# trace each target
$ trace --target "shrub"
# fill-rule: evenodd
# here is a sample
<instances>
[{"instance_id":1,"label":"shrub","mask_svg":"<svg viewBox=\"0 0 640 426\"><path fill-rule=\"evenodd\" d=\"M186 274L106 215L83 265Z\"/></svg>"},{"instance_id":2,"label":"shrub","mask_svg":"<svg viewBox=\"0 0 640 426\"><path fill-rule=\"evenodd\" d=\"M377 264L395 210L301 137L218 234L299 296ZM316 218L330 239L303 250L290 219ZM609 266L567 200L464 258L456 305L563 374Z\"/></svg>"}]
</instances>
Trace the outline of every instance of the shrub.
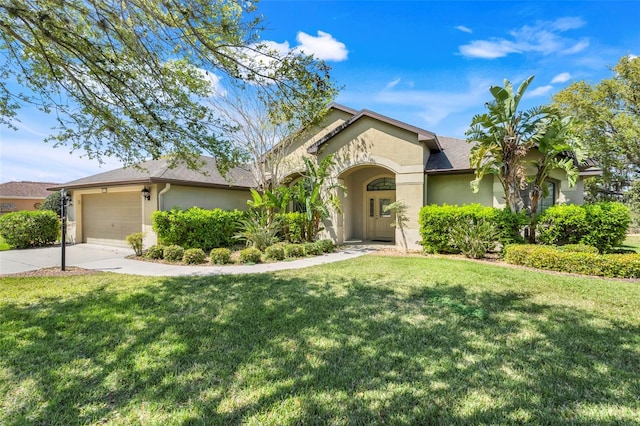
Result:
<instances>
[{"instance_id":1,"label":"shrub","mask_svg":"<svg viewBox=\"0 0 640 426\"><path fill-rule=\"evenodd\" d=\"M304 213L298 212L291 212L289 213L283 213L276 216L280 219L281 228L278 236L283 240L292 243L302 243L305 239L304 231L305 217Z\"/></svg>"},{"instance_id":2,"label":"shrub","mask_svg":"<svg viewBox=\"0 0 640 426\"><path fill-rule=\"evenodd\" d=\"M285 256L285 257L290 258L294 258L301 257L305 256L304 246L300 244L287 244L284 246Z\"/></svg>"},{"instance_id":3,"label":"shrub","mask_svg":"<svg viewBox=\"0 0 640 426\"><path fill-rule=\"evenodd\" d=\"M450 232L453 227L462 222L485 220L485 221L494 222L498 209L483 206L479 204L472 204L460 206L443 204L445 205L429 205L425 206L420 210L419 217L420 231L422 238L422 244L425 251L432 253L460 253L459 249L451 244Z\"/></svg>"},{"instance_id":4,"label":"shrub","mask_svg":"<svg viewBox=\"0 0 640 426\"><path fill-rule=\"evenodd\" d=\"M61 215L61 191L57 191L48 195L38 209L42 211L45 210L50 210L55 212L58 217L62 216Z\"/></svg>"},{"instance_id":5,"label":"shrub","mask_svg":"<svg viewBox=\"0 0 640 426\"><path fill-rule=\"evenodd\" d=\"M44 210L42 211L22 211L10 213L0 216L0 234L7 244L13 247L18 248L38 247L54 243L58 238L60 227L60 223L57 214L50 210Z\"/></svg>"},{"instance_id":6,"label":"shrub","mask_svg":"<svg viewBox=\"0 0 640 426\"><path fill-rule=\"evenodd\" d=\"M245 213L237 210L229 211L218 209L208 210L195 207L186 210L174 209L170 211L155 211L152 216L154 230L162 243L170 245L179 245L186 248L201 248L206 251L219 247L227 247L233 244L233 237L237 231L237 222L243 218Z\"/></svg>"},{"instance_id":7,"label":"shrub","mask_svg":"<svg viewBox=\"0 0 640 426\"><path fill-rule=\"evenodd\" d=\"M562 252L590 253L597 254L599 253L598 248L584 244L569 244L562 246L558 246L557 249Z\"/></svg>"},{"instance_id":8,"label":"shrub","mask_svg":"<svg viewBox=\"0 0 640 426\"><path fill-rule=\"evenodd\" d=\"M133 233L126 236L125 239L126 243L130 245L134 252L136 256L142 256L143 252L143 245L144 233L140 232L136 233Z\"/></svg>"},{"instance_id":9,"label":"shrub","mask_svg":"<svg viewBox=\"0 0 640 426\"><path fill-rule=\"evenodd\" d=\"M521 245L511 245L505 248L505 259L508 263L542 269L581 274L610 277L629 278L640 278L640 254L599 254L580 252L564 252L549 246Z\"/></svg>"},{"instance_id":10,"label":"shrub","mask_svg":"<svg viewBox=\"0 0 640 426\"><path fill-rule=\"evenodd\" d=\"M506 207L502 209L494 209L494 215L493 222L496 228L498 240L502 245L525 242L522 233L523 228L530 223L530 219L525 212L515 213Z\"/></svg>"},{"instance_id":11,"label":"shrub","mask_svg":"<svg viewBox=\"0 0 640 426\"><path fill-rule=\"evenodd\" d=\"M231 263L231 250L227 248L216 248L211 250L210 255L210 262L214 264L224 265L225 264Z\"/></svg>"},{"instance_id":12,"label":"shrub","mask_svg":"<svg viewBox=\"0 0 640 426\"><path fill-rule=\"evenodd\" d=\"M162 245L152 245L147 249L146 256L147 257L151 259L163 259L164 253L163 254L164 248Z\"/></svg>"},{"instance_id":13,"label":"shrub","mask_svg":"<svg viewBox=\"0 0 640 426\"><path fill-rule=\"evenodd\" d=\"M322 254L322 249L316 242L310 243L312 242L308 242L303 244L303 248L306 255L309 256L313 256L317 255Z\"/></svg>"},{"instance_id":14,"label":"shrub","mask_svg":"<svg viewBox=\"0 0 640 426\"><path fill-rule=\"evenodd\" d=\"M163 254L164 259L170 262L178 262L182 260L184 255L184 250L181 246L177 245L169 245L164 247Z\"/></svg>"},{"instance_id":15,"label":"shrub","mask_svg":"<svg viewBox=\"0 0 640 426\"><path fill-rule=\"evenodd\" d=\"M279 223L276 219L270 223L267 215L253 212L245 218L239 221L238 226L238 231L233 238L244 240L248 246L254 247L261 251L265 249L278 241L277 235L280 228Z\"/></svg>"},{"instance_id":16,"label":"shrub","mask_svg":"<svg viewBox=\"0 0 640 426\"><path fill-rule=\"evenodd\" d=\"M264 254L265 252L265 257L266 259L275 260L279 261L284 259L285 257L285 250L283 245L281 244L275 244L266 248Z\"/></svg>"},{"instance_id":17,"label":"shrub","mask_svg":"<svg viewBox=\"0 0 640 426\"><path fill-rule=\"evenodd\" d=\"M332 253L335 249L335 245L332 240L328 239L323 239L315 242L316 245L320 248L321 252L326 253Z\"/></svg>"},{"instance_id":18,"label":"shrub","mask_svg":"<svg viewBox=\"0 0 640 426\"><path fill-rule=\"evenodd\" d=\"M538 241L547 245L586 244L596 247L600 253L610 252L624 241L630 221L629 211L623 204L611 202L601 202L594 204L590 204L582 206L572 205L558 205L550 207L541 216L537 227Z\"/></svg>"},{"instance_id":19,"label":"shrub","mask_svg":"<svg viewBox=\"0 0 640 426\"><path fill-rule=\"evenodd\" d=\"M249 247L244 249L239 252L239 259L241 263L261 263L261 258L262 252L258 249L254 247Z\"/></svg>"},{"instance_id":20,"label":"shrub","mask_svg":"<svg viewBox=\"0 0 640 426\"><path fill-rule=\"evenodd\" d=\"M206 256L205 252L199 248L186 249L183 256L182 261L187 264L201 264L205 262Z\"/></svg>"},{"instance_id":21,"label":"shrub","mask_svg":"<svg viewBox=\"0 0 640 426\"><path fill-rule=\"evenodd\" d=\"M477 259L484 257L486 253L495 247L498 234L495 225L487 220L465 220L455 225L450 231L451 245L457 249L467 257Z\"/></svg>"},{"instance_id":22,"label":"shrub","mask_svg":"<svg viewBox=\"0 0 640 426\"><path fill-rule=\"evenodd\" d=\"M614 247L621 245L625 240L627 231L630 223L630 213L627 207L620 203L614 202L602 202L595 204L588 204L584 206L588 225L586 234L581 239L582 243L596 247L602 253L608 253L612 251Z\"/></svg>"}]
</instances>

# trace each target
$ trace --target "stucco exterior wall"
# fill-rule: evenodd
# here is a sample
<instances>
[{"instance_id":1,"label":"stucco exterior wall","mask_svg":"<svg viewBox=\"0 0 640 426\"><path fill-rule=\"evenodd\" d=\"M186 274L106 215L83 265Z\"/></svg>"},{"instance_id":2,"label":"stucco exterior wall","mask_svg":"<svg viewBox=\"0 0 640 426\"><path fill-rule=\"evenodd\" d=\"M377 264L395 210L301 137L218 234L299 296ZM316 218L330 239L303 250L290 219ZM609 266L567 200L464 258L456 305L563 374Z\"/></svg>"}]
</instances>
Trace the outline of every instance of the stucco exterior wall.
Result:
<instances>
[{"instance_id":1,"label":"stucco exterior wall","mask_svg":"<svg viewBox=\"0 0 640 426\"><path fill-rule=\"evenodd\" d=\"M234 210L232 209L244 210L248 209L247 201L251 199L251 195L249 190L241 190L210 188L193 187L171 185L170 189L160 197L160 210L170 210L175 207L185 209L196 206L205 209L210 209L219 208L225 210Z\"/></svg>"},{"instance_id":2,"label":"stucco exterior wall","mask_svg":"<svg viewBox=\"0 0 640 426\"><path fill-rule=\"evenodd\" d=\"M450 174L448 175L434 175L426 176L427 182L427 204L435 204L440 205L444 204L455 205L459 205L477 203L487 206L494 206L494 191L493 176L486 176L480 183L479 190L476 194L471 190L470 183L474 178L474 174ZM498 184L501 193L503 188Z\"/></svg>"},{"instance_id":3,"label":"stucco exterior wall","mask_svg":"<svg viewBox=\"0 0 640 426\"><path fill-rule=\"evenodd\" d=\"M44 198L18 198L10 197L4 198L3 196L0 200L0 214L4 214L12 212L22 211L26 210L29 211L33 211L38 210L40 205L44 202Z\"/></svg>"}]
</instances>

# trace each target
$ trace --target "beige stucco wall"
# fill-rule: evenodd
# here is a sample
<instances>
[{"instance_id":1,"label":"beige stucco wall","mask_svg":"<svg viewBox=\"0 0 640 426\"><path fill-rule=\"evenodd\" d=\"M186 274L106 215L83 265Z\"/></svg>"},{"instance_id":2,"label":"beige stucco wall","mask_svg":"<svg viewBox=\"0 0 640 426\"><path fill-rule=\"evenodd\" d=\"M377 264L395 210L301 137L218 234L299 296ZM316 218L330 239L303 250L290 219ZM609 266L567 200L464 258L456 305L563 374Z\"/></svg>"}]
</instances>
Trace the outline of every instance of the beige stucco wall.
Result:
<instances>
[{"instance_id":1,"label":"beige stucco wall","mask_svg":"<svg viewBox=\"0 0 640 426\"><path fill-rule=\"evenodd\" d=\"M480 183L479 190L476 194L471 190L470 183L474 178L474 174L450 174L448 175L434 175L426 176L427 182L427 204L435 204L440 205L444 204L455 205L459 205L477 203L488 206L494 205L494 193L493 176L486 176Z\"/></svg>"},{"instance_id":2,"label":"beige stucco wall","mask_svg":"<svg viewBox=\"0 0 640 426\"><path fill-rule=\"evenodd\" d=\"M235 209L244 210L248 208L247 201L251 199L251 195L249 190L237 190L212 188L192 187L171 185L170 189L161 196L159 210L170 210L175 207L185 209L196 206L205 209L210 209L219 208L225 210L231 210Z\"/></svg>"},{"instance_id":3,"label":"beige stucco wall","mask_svg":"<svg viewBox=\"0 0 640 426\"><path fill-rule=\"evenodd\" d=\"M348 187L348 195L343 200L343 214L334 213L324 224L326 230L321 237L333 238L339 244L346 240L364 238L364 184L381 175L396 177L396 200L405 202L410 220L403 233L397 228L395 232L395 242L399 245L407 244L412 249L419 247L418 213L424 202L424 164L430 152L423 142L418 141L417 134L365 116L335 136L323 147L317 157L307 153L308 146L317 140L328 131L343 122L348 117L343 113L329 115L329 122L317 136L298 143L295 150L289 157L296 160L290 169L292 173L302 169L301 157L305 156L319 162L328 155L333 155L334 165L331 170L332 178Z\"/></svg>"}]
</instances>

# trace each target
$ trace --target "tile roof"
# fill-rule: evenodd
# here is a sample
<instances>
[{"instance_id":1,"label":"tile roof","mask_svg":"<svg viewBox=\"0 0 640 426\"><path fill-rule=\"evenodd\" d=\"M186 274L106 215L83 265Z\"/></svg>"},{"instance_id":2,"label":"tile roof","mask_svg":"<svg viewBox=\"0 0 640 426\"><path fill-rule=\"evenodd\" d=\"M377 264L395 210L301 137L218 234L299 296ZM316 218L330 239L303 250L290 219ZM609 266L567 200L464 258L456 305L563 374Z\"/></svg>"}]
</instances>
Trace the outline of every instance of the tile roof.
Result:
<instances>
[{"instance_id":1,"label":"tile roof","mask_svg":"<svg viewBox=\"0 0 640 426\"><path fill-rule=\"evenodd\" d=\"M45 198L53 192L46 189L59 184L56 183L46 182L18 181L12 181L0 184L0 197L7 198Z\"/></svg>"},{"instance_id":2,"label":"tile roof","mask_svg":"<svg viewBox=\"0 0 640 426\"><path fill-rule=\"evenodd\" d=\"M151 160L141 163L136 167L125 167L101 173L58 185L54 189L66 188L71 189L94 187L104 185L120 185L135 184L168 183L208 187L221 187L252 188L256 186L254 178L249 170L241 167L236 167L229 170L225 176L221 175L216 165L215 158L202 156L204 166L198 171L189 169L185 164L179 164L172 168L169 165L170 161L166 159Z\"/></svg>"}]
</instances>

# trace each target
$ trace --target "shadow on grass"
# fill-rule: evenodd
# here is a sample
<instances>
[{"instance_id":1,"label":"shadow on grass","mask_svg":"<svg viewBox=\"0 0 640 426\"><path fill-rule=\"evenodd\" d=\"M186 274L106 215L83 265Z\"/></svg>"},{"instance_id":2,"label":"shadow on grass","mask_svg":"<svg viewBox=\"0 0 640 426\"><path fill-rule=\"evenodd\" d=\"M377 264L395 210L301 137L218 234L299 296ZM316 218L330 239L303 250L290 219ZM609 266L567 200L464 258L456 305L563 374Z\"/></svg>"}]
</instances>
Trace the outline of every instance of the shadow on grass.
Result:
<instances>
[{"instance_id":1,"label":"shadow on grass","mask_svg":"<svg viewBox=\"0 0 640 426\"><path fill-rule=\"evenodd\" d=\"M470 292L462 285L429 282L398 293L391 282L377 275L367 278L309 273L168 279L143 285L128 292L114 291L107 285L68 299L43 299L32 305L3 304L1 314L0 424L80 424L110 422L123 424L234 424L247 422L287 424L518 424L634 424L640 414L638 403L640 360L638 327L606 320L587 311L535 303L525 291Z\"/></svg>"}]
</instances>

